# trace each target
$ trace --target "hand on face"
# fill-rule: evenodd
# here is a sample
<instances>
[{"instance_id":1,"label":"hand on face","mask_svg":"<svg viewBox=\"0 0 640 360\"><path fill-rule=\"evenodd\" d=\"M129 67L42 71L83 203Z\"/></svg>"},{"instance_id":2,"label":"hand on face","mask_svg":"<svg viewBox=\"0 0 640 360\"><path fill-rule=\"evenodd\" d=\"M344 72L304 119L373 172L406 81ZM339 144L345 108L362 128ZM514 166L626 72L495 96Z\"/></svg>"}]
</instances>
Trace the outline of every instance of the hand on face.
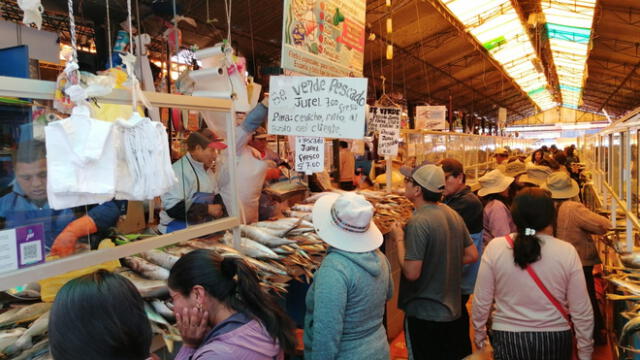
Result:
<instances>
[{"instance_id":1,"label":"hand on face","mask_svg":"<svg viewBox=\"0 0 640 360\"><path fill-rule=\"evenodd\" d=\"M182 312L178 311L175 312L177 322L176 326L180 332L184 345L193 348L199 347L206 335L210 330L208 323L208 319L209 315L207 311L200 308L194 307L190 309L185 307Z\"/></svg>"}]
</instances>

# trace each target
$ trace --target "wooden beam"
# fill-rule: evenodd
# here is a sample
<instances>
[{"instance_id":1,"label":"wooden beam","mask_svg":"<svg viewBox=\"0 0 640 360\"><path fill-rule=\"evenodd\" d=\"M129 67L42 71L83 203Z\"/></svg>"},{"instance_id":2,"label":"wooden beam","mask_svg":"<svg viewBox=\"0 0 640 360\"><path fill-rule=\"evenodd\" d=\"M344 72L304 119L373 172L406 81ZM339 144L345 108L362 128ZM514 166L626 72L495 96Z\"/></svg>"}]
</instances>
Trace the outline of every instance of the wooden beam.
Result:
<instances>
[{"instance_id":1,"label":"wooden beam","mask_svg":"<svg viewBox=\"0 0 640 360\"><path fill-rule=\"evenodd\" d=\"M618 86L609 96L602 104L598 110L598 112L601 112L602 110L616 93L621 89L624 85L634 74L640 65L639 61Z\"/></svg>"}]
</instances>

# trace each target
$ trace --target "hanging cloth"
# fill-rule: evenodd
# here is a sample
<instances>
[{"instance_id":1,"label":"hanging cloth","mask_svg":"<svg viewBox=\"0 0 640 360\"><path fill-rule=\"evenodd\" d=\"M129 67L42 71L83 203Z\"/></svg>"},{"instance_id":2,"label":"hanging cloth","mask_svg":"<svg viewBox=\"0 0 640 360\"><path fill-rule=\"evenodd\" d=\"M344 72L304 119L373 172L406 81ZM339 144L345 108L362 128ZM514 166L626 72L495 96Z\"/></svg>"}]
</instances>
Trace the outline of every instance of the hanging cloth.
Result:
<instances>
[{"instance_id":1,"label":"hanging cloth","mask_svg":"<svg viewBox=\"0 0 640 360\"><path fill-rule=\"evenodd\" d=\"M112 123L96 120L91 117L89 108L85 105L78 105L73 110L71 116L65 119L52 122L45 127L45 142L47 154L47 165L48 169L47 184L48 199L50 206L54 209L63 209L90 204L101 203L111 200L115 191L116 165L115 149L112 143Z\"/></svg>"},{"instance_id":2,"label":"hanging cloth","mask_svg":"<svg viewBox=\"0 0 640 360\"><path fill-rule=\"evenodd\" d=\"M118 151L117 160L117 168L116 199L131 200L143 200L152 199L165 193L178 181L171 165L166 128L160 123L134 113L129 120L120 119L116 120L115 138Z\"/></svg>"}]
</instances>

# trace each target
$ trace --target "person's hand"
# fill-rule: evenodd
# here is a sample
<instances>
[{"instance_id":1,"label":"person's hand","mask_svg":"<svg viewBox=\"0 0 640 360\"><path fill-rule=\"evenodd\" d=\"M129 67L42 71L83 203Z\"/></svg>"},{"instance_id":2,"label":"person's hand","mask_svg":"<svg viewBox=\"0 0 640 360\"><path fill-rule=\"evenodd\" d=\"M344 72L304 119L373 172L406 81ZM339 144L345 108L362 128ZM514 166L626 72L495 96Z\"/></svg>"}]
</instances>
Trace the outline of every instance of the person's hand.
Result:
<instances>
[{"instance_id":1,"label":"person's hand","mask_svg":"<svg viewBox=\"0 0 640 360\"><path fill-rule=\"evenodd\" d=\"M55 256L65 257L71 255L75 253L76 246L78 238L73 232L68 232L62 231L56 238L51 248L50 255Z\"/></svg>"},{"instance_id":2,"label":"person's hand","mask_svg":"<svg viewBox=\"0 0 640 360\"><path fill-rule=\"evenodd\" d=\"M205 336L210 330L208 323L208 312L194 307L190 311L187 307L183 309L182 313L178 312L175 313L177 322L176 325L181 335L184 345L193 348L199 347Z\"/></svg>"},{"instance_id":3,"label":"person's hand","mask_svg":"<svg viewBox=\"0 0 640 360\"><path fill-rule=\"evenodd\" d=\"M223 216L223 210L222 205L218 204L211 204L213 205L208 205L208 211L209 215L215 218L219 218Z\"/></svg>"},{"instance_id":4,"label":"person's hand","mask_svg":"<svg viewBox=\"0 0 640 360\"><path fill-rule=\"evenodd\" d=\"M261 102L264 106L268 108L269 106L269 95L265 95L265 96Z\"/></svg>"},{"instance_id":5,"label":"person's hand","mask_svg":"<svg viewBox=\"0 0 640 360\"><path fill-rule=\"evenodd\" d=\"M401 225L397 222L391 227L389 234L389 239L393 242L403 241L404 239L404 231Z\"/></svg>"}]
</instances>

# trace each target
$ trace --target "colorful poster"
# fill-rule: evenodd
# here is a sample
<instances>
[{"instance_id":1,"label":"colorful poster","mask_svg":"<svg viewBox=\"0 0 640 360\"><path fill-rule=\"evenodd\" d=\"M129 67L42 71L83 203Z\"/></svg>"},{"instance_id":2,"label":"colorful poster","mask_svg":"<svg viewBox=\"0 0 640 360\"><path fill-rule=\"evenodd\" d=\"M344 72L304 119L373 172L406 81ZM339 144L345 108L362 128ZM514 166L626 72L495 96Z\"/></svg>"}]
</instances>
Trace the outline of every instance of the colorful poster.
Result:
<instances>
[{"instance_id":1,"label":"colorful poster","mask_svg":"<svg viewBox=\"0 0 640 360\"><path fill-rule=\"evenodd\" d=\"M366 0L284 0L284 9L282 51L282 68L308 75L338 77L361 77L363 72Z\"/></svg>"},{"instance_id":2,"label":"colorful poster","mask_svg":"<svg viewBox=\"0 0 640 360\"><path fill-rule=\"evenodd\" d=\"M362 139L364 135L367 82L367 78L330 78L324 77L279 76L270 78L270 95L268 115L268 134L337 138Z\"/></svg>"}]
</instances>

